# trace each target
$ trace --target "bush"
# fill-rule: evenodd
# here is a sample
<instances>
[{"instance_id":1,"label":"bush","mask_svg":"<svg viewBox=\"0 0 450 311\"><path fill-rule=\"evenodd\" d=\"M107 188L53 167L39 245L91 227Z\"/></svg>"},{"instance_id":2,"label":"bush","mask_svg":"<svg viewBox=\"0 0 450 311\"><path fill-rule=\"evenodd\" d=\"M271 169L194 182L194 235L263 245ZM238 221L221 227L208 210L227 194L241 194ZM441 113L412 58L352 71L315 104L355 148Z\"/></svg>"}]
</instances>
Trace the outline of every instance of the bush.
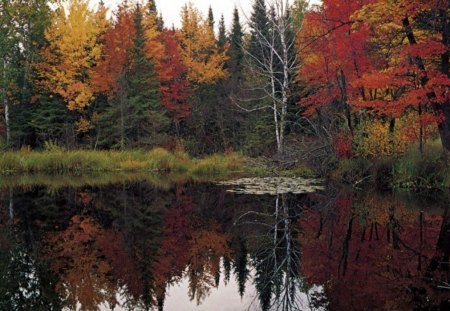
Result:
<instances>
[{"instance_id":1,"label":"bush","mask_svg":"<svg viewBox=\"0 0 450 311\"><path fill-rule=\"evenodd\" d=\"M345 159L341 160L338 164L337 168L332 174L332 178L335 180L342 181L346 183L352 184L360 182L370 176L372 164L370 161L362 157L357 157L359 158Z\"/></svg>"},{"instance_id":2,"label":"bush","mask_svg":"<svg viewBox=\"0 0 450 311\"><path fill-rule=\"evenodd\" d=\"M414 190L431 189L442 189L450 187L450 170L446 161L442 157L442 148L436 145L432 145L427 147L425 152L422 156L416 147L410 149L407 154L396 162L394 169L394 187L398 189Z\"/></svg>"},{"instance_id":3,"label":"bush","mask_svg":"<svg viewBox=\"0 0 450 311\"><path fill-rule=\"evenodd\" d=\"M388 156L400 155L405 152L410 142L400 125L398 124L393 134L389 131L389 123L378 120L372 120L372 121L364 123L355 131L354 140L357 157L358 156L369 158L376 158Z\"/></svg>"},{"instance_id":4,"label":"bush","mask_svg":"<svg viewBox=\"0 0 450 311\"><path fill-rule=\"evenodd\" d=\"M65 149L63 147L59 146L57 142L52 140L47 140L49 141L45 141L43 147L45 151L64 151Z\"/></svg>"}]
</instances>

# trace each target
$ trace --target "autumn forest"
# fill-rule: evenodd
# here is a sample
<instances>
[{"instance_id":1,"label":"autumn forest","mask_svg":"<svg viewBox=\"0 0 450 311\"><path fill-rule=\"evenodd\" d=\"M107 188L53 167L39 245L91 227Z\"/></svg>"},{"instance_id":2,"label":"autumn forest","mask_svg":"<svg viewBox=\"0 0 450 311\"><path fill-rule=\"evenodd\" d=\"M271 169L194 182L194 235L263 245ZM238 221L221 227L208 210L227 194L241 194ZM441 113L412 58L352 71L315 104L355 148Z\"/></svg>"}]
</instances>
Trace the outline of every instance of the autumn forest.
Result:
<instances>
[{"instance_id":1,"label":"autumn forest","mask_svg":"<svg viewBox=\"0 0 450 311\"><path fill-rule=\"evenodd\" d=\"M276 311L319 310L450 310L450 49L450 10L448 0L286 0L245 0L250 10L237 7L231 12L200 11L197 1L187 1L178 13L180 26L171 25L155 0L124 0L109 9L111 3L93 0L0 0L0 311L99 310L221 310Z\"/></svg>"},{"instance_id":2,"label":"autumn forest","mask_svg":"<svg viewBox=\"0 0 450 311\"><path fill-rule=\"evenodd\" d=\"M189 2L180 11L181 25L179 29L166 24L153 1L125 1L110 13L101 0L96 6L86 0L51 1L45 0L3 0L1 4L0 54L3 64L0 69L2 114L2 149L40 150L56 148L102 150L151 149L158 146L170 150L181 149L194 156L223 152L237 151L247 156L275 159L283 165L303 165L320 174L336 171L338 176L354 180L365 176L360 167L381 157L392 163L382 165L396 168L400 158L407 158L402 175L412 174L410 167L427 166L426 160L444 168L450 148L449 55L449 30L448 1L369 0L365 1L328 0L310 7L306 1L255 0L249 16L235 9L230 27L226 27L223 16L216 16L211 8L205 15ZM413 177L396 183L418 186Z\"/></svg>"}]
</instances>

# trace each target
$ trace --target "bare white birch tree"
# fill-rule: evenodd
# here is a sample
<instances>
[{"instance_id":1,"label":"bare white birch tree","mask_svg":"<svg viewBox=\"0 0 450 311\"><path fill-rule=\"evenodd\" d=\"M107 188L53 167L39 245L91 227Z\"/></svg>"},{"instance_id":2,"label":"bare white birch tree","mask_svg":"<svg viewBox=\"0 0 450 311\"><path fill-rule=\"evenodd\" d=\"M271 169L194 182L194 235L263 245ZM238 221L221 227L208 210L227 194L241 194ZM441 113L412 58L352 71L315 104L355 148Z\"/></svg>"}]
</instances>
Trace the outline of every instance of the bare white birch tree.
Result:
<instances>
[{"instance_id":1,"label":"bare white birch tree","mask_svg":"<svg viewBox=\"0 0 450 311\"><path fill-rule=\"evenodd\" d=\"M239 107L246 111L252 111L266 109L271 109L273 112L273 125L274 125L278 156L282 157L284 153L285 133L288 111L288 102L290 98L292 86L298 69L297 53L295 43L296 34L299 30L299 25L294 26L294 20L291 15L291 7L288 0L269 0L268 4L269 10L269 19L268 32L253 26L252 31L256 32L257 44L259 50L256 55L254 47L244 47L244 51L246 56L248 67L251 75L257 81L261 81L260 85L256 85L252 90L263 94L257 98L251 98L241 99L235 102ZM264 102L264 104L248 109L243 103L253 101ZM256 5L264 5L264 1L256 1Z\"/></svg>"}]
</instances>

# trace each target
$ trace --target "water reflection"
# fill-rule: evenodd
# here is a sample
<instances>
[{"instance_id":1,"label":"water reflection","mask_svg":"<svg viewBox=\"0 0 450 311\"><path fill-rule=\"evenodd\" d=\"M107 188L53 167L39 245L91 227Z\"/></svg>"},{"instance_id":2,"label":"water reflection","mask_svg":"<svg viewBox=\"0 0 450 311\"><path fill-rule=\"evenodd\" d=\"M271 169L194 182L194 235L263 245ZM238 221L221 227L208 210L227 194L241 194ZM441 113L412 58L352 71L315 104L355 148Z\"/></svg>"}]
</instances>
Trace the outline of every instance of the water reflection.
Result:
<instances>
[{"instance_id":1,"label":"water reflection","mask_svg":"<svg viewBox=\"0 0 450 311\"><path fill-rule=\"evenodd\" d=\"M298 224L304 209L301 197L285 193L276 195L274 199L274 207L268 206L266 210L247 211L238 218L237 224L248 228L255 227L256 232L247 240L252 247L251 251L252 265L255 270L255 283L258 295L259 305L263 310L299 310L310 309L311 298L320 293L320 289L315 287L309 288L303 281L300 275L301 251L299 236L300 228Z\"/></svg>"},{"instance_id":2,"label":"water reflection","mask_svg":"<svg viewBox=\"0 0 450 311\"><path fill-rule=\"evenodd\" d=\"M145 182L133 182L103 186L84 186L76 188L52 188L28 185L1 190L0 236L0 310L202 310L216 306L231 310L361 310L374 309L385 310L436 309L448 307L449 298L450 215L447 198L421 201L396 196L338 190L330 187L327 191L302 195L284 194L259 196L228 193L225 188L209 184L194 184L181 182L159 188Z\"/></svg>"}]
</instances>

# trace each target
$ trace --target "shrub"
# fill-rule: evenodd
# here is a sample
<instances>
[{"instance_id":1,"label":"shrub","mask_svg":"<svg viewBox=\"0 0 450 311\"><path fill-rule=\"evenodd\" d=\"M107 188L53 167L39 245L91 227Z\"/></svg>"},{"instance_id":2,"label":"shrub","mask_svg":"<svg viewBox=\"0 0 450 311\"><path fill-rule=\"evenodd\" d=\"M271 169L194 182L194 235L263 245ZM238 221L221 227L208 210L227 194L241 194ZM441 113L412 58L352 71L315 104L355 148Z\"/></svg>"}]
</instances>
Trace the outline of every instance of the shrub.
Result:
<instances>
[{"instance_id":1,"label":"shrub","mask_svg":"<svg viewBox=\"0 0 450 311\"><path fill-rule=\"evenodd\" d=\"M410 149L404 157L398 159L394 167L394 186L398 189L414 190L431 189L439 189L448 188L450 185L450 170L446 161L442 157L442 148L440 147L431 145L427 147L425 152L422 156L416 147Z\"/></svg>"},{"instance_id":2,"label":"shrub","mask_svg":"<svg viewBox=\"0 0 450 311\"><path fill-rule=\"evenodd\" d=\"M353 184L361 181L369 176L372 164L366 158L358 157L360 158L345 159L341 160L338 164L337 168L332 174L332 178L336 180L342 181L348 183Z\"/></svg>"},{"instance_id":3,"label":"shrub","mask_svg":"<svg viewBox=\"0 0 450 311\"><path fill-rule=\"evenodd\" d=\"M64 148L60 146L59 146L57 142L52 140L47 140L49 141L45 141L43 147L45 151L64 151Z\"/></svg>"},{"instance_id":4,"label":"shrub","mask_svg":"<svg viewBox=\"0 0 450 311\"><path fill-rule=\"evenodd\" d=\"M371 121L364 123L355 131L354 140L356 148L356 155L368 158L376 158L386 156L400 155L405 152L410 142L401 127L398 125L394 132L395 133L390 133L389 127L389 123L381 120L371 120Z\"/></svg>"},{"instance_id":5,"label":"shrub","mask_svg":"<svg viewBox=\"0 0 450 311\"><path fill-rule=\"evenodd\" d=\"M342 133L338 134L336 134L333 140L334 142L334 149L337 155L341 158L348 158L352 157L353 152L352 151L352 139L351 135L347 135Z\"/></svg>"}]
</instances>

